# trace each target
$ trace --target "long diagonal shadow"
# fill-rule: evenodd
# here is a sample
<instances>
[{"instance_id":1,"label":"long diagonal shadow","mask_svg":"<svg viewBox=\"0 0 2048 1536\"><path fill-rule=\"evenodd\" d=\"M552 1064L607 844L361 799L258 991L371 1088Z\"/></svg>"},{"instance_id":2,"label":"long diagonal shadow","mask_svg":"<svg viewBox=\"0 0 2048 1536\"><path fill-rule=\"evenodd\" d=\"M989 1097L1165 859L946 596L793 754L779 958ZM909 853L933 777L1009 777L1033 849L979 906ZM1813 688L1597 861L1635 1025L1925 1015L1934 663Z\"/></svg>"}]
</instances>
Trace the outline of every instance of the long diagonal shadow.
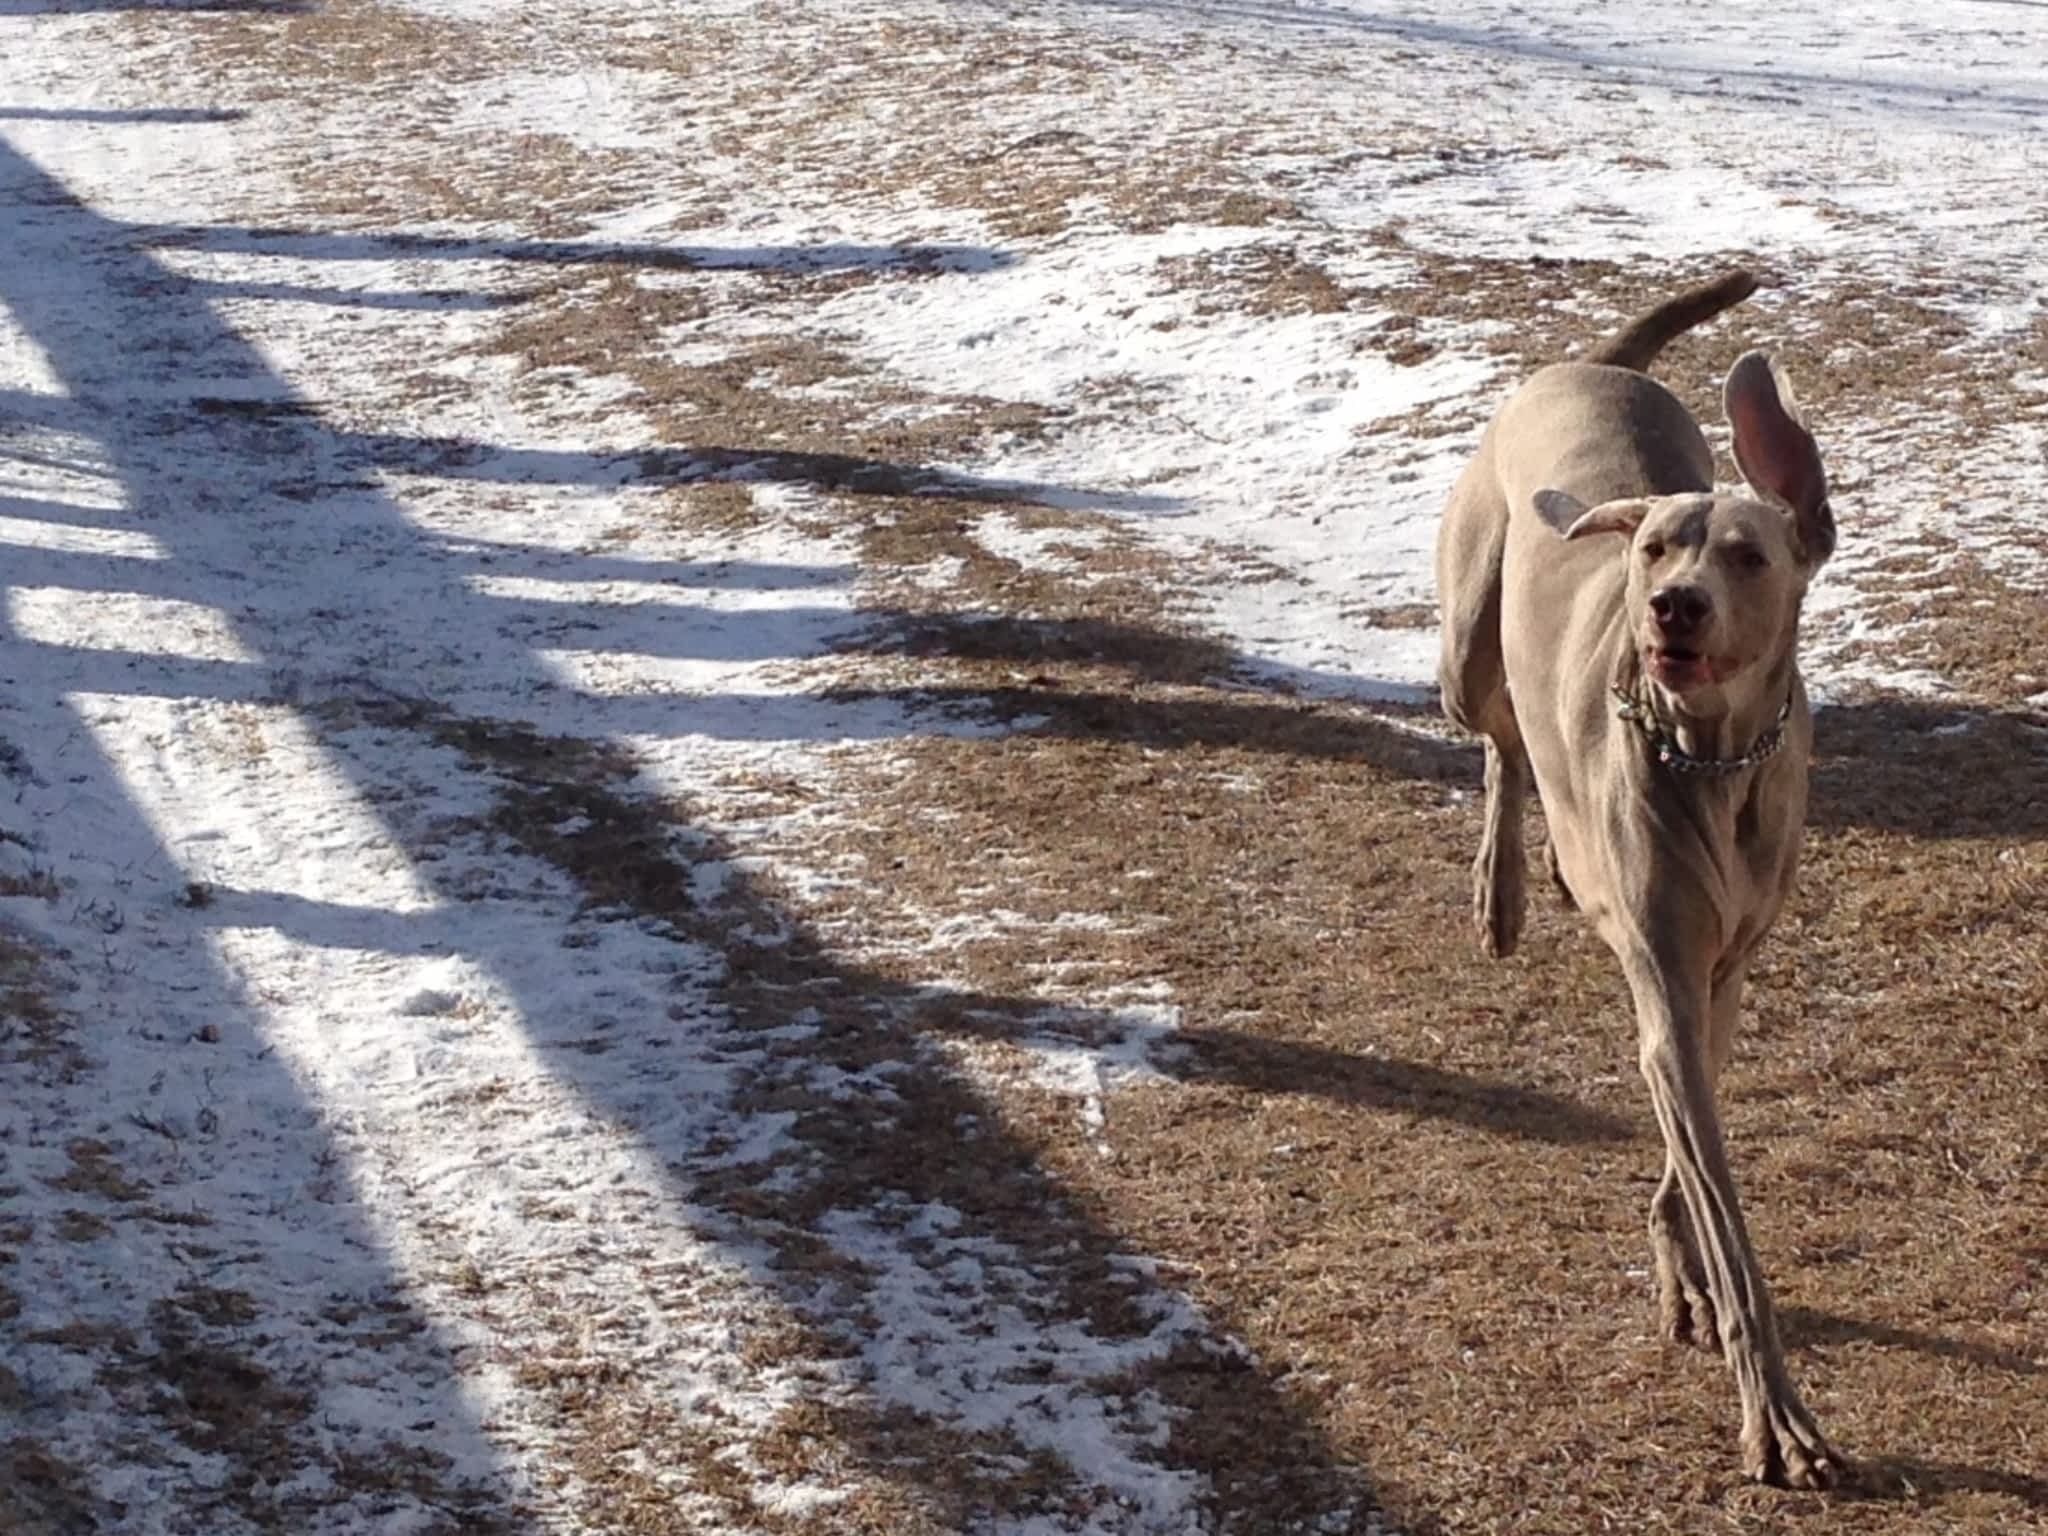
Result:
<instances>
[{"instance_id":1,"label":"long diagonal shadow","mask_svg":"<svg viewBox=\"0 0 2048 1536\"><path fill-rule=\"evenodd\" d=\"M536 263L559 266L604 265L655 269L808 272L858 270L905 273L982 272L1009 266L1015 259L1006 252L978 246L919 243L892 245L823 244L750 247L667 245L564 240L469 238L399 232L327 232L295 226L196 225L137 228L129 236L151 246L234 254L284 256L328 262L418 260Z\"/></svg>"},{"instance_id":2,"label":"long diagonal shadow","mask_svg":"<svg viewBox=\"0 0 2048 1536\"><path fill-rule=\"evenodd\" d=\"M318 0L0 0L0 17L17 17L53 14L113 12L148 9L210 13L300 14L317 9Z\"/></svg>"},{"instance_id":3,"label":"long diagonal shadow","mask_svg":"<svg viewBox=\"0 0 2048 1536\"><path fill-rule=\"evenodd\" d=\"M0 121L74 122L97 124L178 124L235 122L247 117L247 111L197 108L112 109L0 106ZM0 15L10 14L0 4Z\"/></svg>"},{"instance_id":4,"label":"long diagonal shadow","mask_svg":"<svg viewBox=\"0 0 2048 1536\"><path fill-rule=\"evenodd\" d=\"M468 697L516 703L557 688L532 654L502 639L498 600L452 579L431 593L347 588L351 557L431 566L436 549L386 496L358 487L341 515L307 516L303 486L352 450L306 412L279 411L259 439L217 434L203 412L166 416L164 365L206 359L208 387L224 378L279 402L292 397L255 348L160 268L126 228L93 211L29 159L0 143L0 190L23 209L0 273L0 297L93 421L110 470L174 566L219 577L214 602L243 657L199 661L138 650L123 669L100 655L42 647L54 710L83 692L140 690L300 701L337 774L406 847L414 830L386 808L427 744L501 780L503 804L485 832L575 875L596 910L633 923L659 922L726 955L725 1004L770 1059L749 1088L758 1114L784 1117L813 1176L779 1198L757 1168L694 1142L702 1127L666 1119L645 1085L668 1080L667 1021L635 1020L642 1059L623 1072L551 1006L549 955L535 953L530 925L461 922L443 937L511 996L534 1043L601 1116L636 1130L654 1167L680 1171L674 1199L700 1214L698 1235L820 1335L815 1353L843 1354L885 1298L933 1294L918 1248L890 1235L892 1209L945 1209L956 1226L949 1243L984 1242L1030 1276L1016 1315L1047 1319L1018 1340L1025 1363L1057 1364L1061 1340L1095 1340L1139 1350L1161 1332L1156 1302L1139 1293L1119 1310L1104 1300L1129 1286L1117 1233L1081 1210L1007 1130L996 1105L922 1046L911 996L835 959L735 876L718 902L697 906L697 883L674 857L681 828L650 818L618 790L634 769L619 753L428 708L306 698L282 687L275 666L361 670L366 653L409 680L443 657L454 675L482 674ZM1215 1516L1229 1527L1333 1516L1362 1529L1377 1495L1262 1368L1182 1325L1152 1359L1153 1392L1187 1411L1158 1457L1170 1476L1207 1478ZM915 1459L907 1451L951 1430L909 1357L869 1350L861 1391L829 1410L830 1435L870 1478L913 1482L916 1501L967 1519L979 1495L953 1464L974 1449ZM417 942L423 920L313 908L306 924L276 923L316 943L361 944L367 923L395 953ZM1055 1508L1085 1494L1104 1447L1084 1438L1071 1444ZM446 1421L418 1433L435 1452L482 1434L443 1382ZM415 871L447 907L464 912L473 894L422 849ZM871 1266L865 1278L830 1260L830 1235L858 1234ZM362 606L332 615L333 639L307 623L324 576L336 599ZM266 1259L280 1288L316 1283L283 1245ZM808 1083L834 1073L843 1091L782 1103L791 1071ZM355 1237L388 1292L400 1287L374 1233ZM170 869L176 860L138 823L128 839ZM971 1284L960 1337L973 1337L975 1307L1003 1301ZM118 771L102 762L89 775L112 800ZM264 1092L283 1102L293 1085L277 1079ZM235 978L216 974L213 988L232 996ZM205 464L203 482L179 460Z\"/></svg>"},{"instance_id":5,"label":"long diagonal shadow","mask_svg":"<svg viewBox=\"0 0 2048 1536\"><path fill-rule=\"evenodd\" d=\"M722 445L620 451L515 448L463 438L438 438L331 430L321 434L321 471L295 487L297 497L374 488L373 475L386 471L492 483L592 486L768 483L805 486L823 492L891 497L934 496L956 501L1169 515L1184 510L1180 499L1152 494L987 478L843 453L787 450L766 446ZM258 452L282 428L320 415L314 403L280 392L279 380L242 378L239 391L187 395L181 405L215 422L215 432L227 452ZM91 433L96 414L91 404L0 390L0 428L14 420L56 431ZM496 308L495 295L369 294L310 290L329 302L379 308ZM263 295L260 286L177 281L197 304L216 296ZM0 455L35 462L31 450L0 446ZM91 474L91 465L69 466Z\"/></svg>"},{"instance_id":6,"label":"long diagonal shadow","mask_svg":"<svg viewBox=\"0 0 2048 1536\"><path fill-rule=\"evenodd\" d=\"M3 716L11 803L56 841L38 855L120 897L98 908L108 949L76 965L107 971L94 985L116 1008L77 1019L76 1044L141 1135L124 1155L104 1224L120 1247L116 1284L84 1297L66 1285L35 1296L9 1321L10 1407L0 1513L33 1529L98 1529L121 1512L59 1461L37 1461L38 1415L69 1427L100 1411L157 1421L170 1452L125 1453L125 1433L88 1446L86 1467L118 1484L127 1508L169 1505L208 1528L293 1523L307 1469L332 1489L335 1506L367 1522L389 1513L401 1485L426 1508L481 1534L511 1530L519 1495L500 1478L476 1409L452 1378L446 1341L415 1310L382 1234L349 1197L346 1149L268 1039L263 1007L159 897L174 861L90 727L93 704L50 684L49 651L0 612L0 646L12 662ZM7 209L10 248L0 258L0 309L44 346L68 384L100 392L114 412L100 441L108 461L20 452L21 461L116 482L133 505L152 477L119 429L125 361L118 307L87 287L83 307L107 328L99 332L61 299L62 275L50 255L94 259L106 227L0 140L0 206ZM0 516L99 530L120 526L127 514L12 496L0 498ZM9 1106L28 1113L63 1082L10 1060ZM155 981L147 1013L121 1016L122 968L146 969ZM50 1195L8 1201L29 1223L28 1244L59 1242L39 1220ZM322 1353L376 1371L372 1381L323 1380ZM290 1318L303 1325L312 1353L251 1322ZM72 1152L102 1146L103 1124L71 1122ZM89 1194L59 1193L56 1205L85 1206ZM71 1258L43 1252L35 1262L68 1269ZM79 1390L80 1350L97 1376ZM10 563L8 587L20 590L22 569Z\"/></svg>"},{"instance_id":7,"label":"long diagonal shadow","mask_svg":"<svg viewBox=\"0 0 2048 1536\"><path fill-rule=\"evenodd\" d=\"M4 1206L28 1267L77 1268L78 1221L105 1222L120 1278L100 1291L36 1293L6 1323L10 1410L0 1434L0 1524L13 1531L110 1529L120 1509L62 1468L73 1462L119 1483L129 1507L158 1502L209 1529L287 1527L295 1520L290 1484L314 1468L363 1522L389 1511L394 1474L429 1506L479 1536L511 1536L518 1506L472 1404L453 1381L447 1343L413 1307L385 1240L345 1193L347 1150L275 1050L261 1005L185 923L162 921L160 893L133 872L175 868L172 856L131 801L120 771L83 727L86 702L18 682L0 717L10 804L35 813L64 846L38 851L67 874L88 867L119 895L100 909L110 948L101 966L145 967L159 980L146 1011L122 1015L118 978L99 984L114 1009L78 1019L75 1040L84 1058L105 1063L109 1095L146 1134L121 1162L120 1182L103 1218L81 1193L10 1190ZM9 1111L32 1116L63 1083L5 1053ZM110 1411L121 1428L97 1443L44 1451L39 1421L102 1427ZM44 1123L95 1146L104 1127L68 1118L78 1099L52 1099ZM172 1450L132 1458L120 1448L153 1419ZM306 1328L315 1353L293 1348L275 1330L287 1318ZM110 1402L58 1385L75 1380L83 1360ZM346 1384L326 1376L328 1358L376 1376ZM0 622L0 655L32 650ZM136 1288L177 1276L161 1295ZM14 1453L54 1458L13 1465Z\"/></svg>"}]
</instances>

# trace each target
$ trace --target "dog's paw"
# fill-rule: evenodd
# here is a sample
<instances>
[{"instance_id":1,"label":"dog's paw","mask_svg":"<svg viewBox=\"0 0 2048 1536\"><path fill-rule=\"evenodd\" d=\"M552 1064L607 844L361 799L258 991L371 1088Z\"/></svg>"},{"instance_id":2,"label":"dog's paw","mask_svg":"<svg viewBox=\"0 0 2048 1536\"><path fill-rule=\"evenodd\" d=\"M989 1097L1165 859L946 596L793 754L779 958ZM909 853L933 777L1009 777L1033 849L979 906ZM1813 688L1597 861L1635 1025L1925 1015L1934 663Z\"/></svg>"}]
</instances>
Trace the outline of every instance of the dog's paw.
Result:
<instances>
[{"instance_id":1,"label":"dog's paw","mask_svg":"<svg viewBox=\"0 0 2048 1536\"><path fill-rule=\"evenodd\" d=\"M1829 1447L1812 1418L1788 1386L1763 1402L1745 1424L1742 1441L1745 1471L1753 1480L1775 1487L1819 1491L1835 1486L1845 1468L1843 1462Z\"/></svg>"}]
</instances>

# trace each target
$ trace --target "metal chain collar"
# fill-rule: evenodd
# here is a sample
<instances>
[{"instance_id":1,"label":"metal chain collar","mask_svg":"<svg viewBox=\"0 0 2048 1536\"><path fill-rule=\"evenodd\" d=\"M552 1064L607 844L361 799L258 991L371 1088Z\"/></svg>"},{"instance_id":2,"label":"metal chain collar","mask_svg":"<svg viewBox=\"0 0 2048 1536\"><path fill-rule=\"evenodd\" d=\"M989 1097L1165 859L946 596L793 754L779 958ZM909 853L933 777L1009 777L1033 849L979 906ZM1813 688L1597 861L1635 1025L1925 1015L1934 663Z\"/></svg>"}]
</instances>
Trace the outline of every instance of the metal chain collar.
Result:
<instances>
[{"instance_id":1,"label":"metal chain collar","mask_svg":"<svg viewBox=\"0 0 2048 1536\"><path fill-rule=\"evenodd\" d=\"M1611 691L1618 702L1617 717L1637 725L1649 742L1660 763L1678 772L1729 775L1760 764L1775 755L1783 747L1785 726L1792 708L1792 696L1790 691L1773 725L1741 756L1734 758L1699 758L1685 751L1674 738L1663 730L1647 705L1617 685Z\"/></svg>"}]
</instances>

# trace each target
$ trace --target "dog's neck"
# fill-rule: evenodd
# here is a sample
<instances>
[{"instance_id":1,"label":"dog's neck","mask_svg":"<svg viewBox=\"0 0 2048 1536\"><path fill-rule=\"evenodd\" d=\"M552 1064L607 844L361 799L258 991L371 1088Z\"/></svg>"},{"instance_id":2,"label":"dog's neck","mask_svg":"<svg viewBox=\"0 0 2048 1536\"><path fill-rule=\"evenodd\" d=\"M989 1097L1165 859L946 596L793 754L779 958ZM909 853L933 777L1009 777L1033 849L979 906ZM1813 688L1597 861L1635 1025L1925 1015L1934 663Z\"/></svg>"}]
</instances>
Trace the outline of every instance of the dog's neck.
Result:
<instances>
[{"instance_id":1,"label":"dog's neck","mask_svg":"<svg viewBox=\"0 0 2048 1536\"><path fill-rule=\"evenodd\" d=\"M1630 702L1638 722L1669 739L1687 757L1703 765L1740 763L1782 727L1794 686L1796 664L1789 651L1771 667L1757 688L1745 690L1746 698L1724 714L1704 716L1688 710L1683 699L1660 685L1643 669L1639 653L1631 646L1613 684L1616 695Z\"/></svg>"}]
</instances>

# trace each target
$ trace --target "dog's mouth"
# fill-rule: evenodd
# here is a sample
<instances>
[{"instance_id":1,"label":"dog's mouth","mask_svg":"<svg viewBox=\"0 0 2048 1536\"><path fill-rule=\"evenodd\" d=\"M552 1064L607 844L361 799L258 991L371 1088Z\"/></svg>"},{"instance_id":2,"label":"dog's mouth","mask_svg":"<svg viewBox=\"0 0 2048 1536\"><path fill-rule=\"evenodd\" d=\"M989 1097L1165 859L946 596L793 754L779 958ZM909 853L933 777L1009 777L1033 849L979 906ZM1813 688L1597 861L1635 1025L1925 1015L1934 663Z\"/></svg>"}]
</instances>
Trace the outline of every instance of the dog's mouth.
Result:
<instances>
[{"instance_id":1,"label":"dog's mouth","mask_svg":"<svg viewBox=\"0 0 2048 1536\"><path fill-rule=\"evenodd\" d=\"M1704 651L1683 645L1658 644L1648 648L1647 656L1650 670L1656 681L1675 692L1684 692L1707 686L1717 681L1717 669Z\"/></svg>"}]
</instances>

